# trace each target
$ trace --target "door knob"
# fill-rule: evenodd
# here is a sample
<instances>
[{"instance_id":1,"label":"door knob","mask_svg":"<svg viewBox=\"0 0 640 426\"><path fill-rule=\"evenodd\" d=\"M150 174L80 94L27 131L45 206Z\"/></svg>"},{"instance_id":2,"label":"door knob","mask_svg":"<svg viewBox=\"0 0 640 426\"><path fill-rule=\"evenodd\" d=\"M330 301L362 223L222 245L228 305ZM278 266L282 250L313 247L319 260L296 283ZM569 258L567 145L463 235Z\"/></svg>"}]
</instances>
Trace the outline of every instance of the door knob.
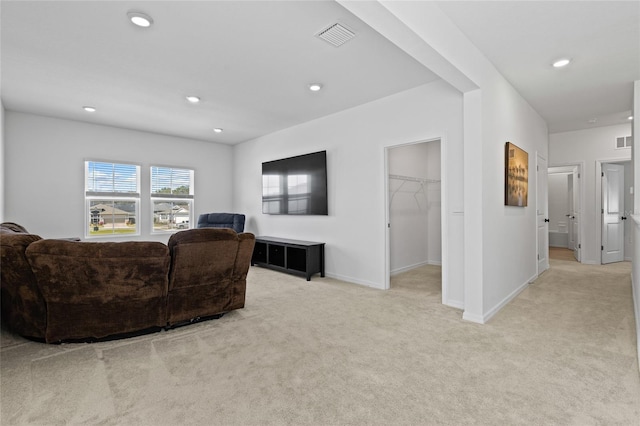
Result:
<instances>
[{"instance_id":1,"label":"door knob","mask_svg":"<svg viewBox=\"0 0 640 426\"><path fill-rule=\"evenodd\" d=\"M571 216L571 219L575 219L575 216Z\"/></svg>"},{"instance_id":2,"label":"door knob","mask_svg":"<svg viewBox=\"0 0 640 426\"><path fill-rule=\"evenodd\" d=\"M625 220L628 218L624 216L623 217L622 215L621 220Z\"/></svg>"},{"instance_id":3,"label":"door knob","mask_svg":"<svg viewBox=\"0 0 640 426\"><path fill-rule=\"evenodd\" d=\"M549 220L550 219L546 218L545 217L544 222L549 222Z\"/></svg>"}]
</instances>

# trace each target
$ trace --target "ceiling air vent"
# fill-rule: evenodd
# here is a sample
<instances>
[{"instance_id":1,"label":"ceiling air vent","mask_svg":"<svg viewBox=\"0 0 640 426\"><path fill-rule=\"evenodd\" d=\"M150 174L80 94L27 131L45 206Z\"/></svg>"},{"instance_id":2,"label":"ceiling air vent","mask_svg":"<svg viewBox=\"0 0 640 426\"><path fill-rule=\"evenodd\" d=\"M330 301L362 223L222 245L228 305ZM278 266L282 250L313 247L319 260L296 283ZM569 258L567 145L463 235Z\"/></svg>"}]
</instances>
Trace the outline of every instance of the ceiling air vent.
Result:
<instances>
[{"instance_id":1,"label":"ceiling air vent","mask_svg":"<svg viewBox=\"0 0 640 426\"><path fill-rule=\"evenodd\" d=\"M346 27L338 23L336 23L324 29L315 35L320 38L337 47L345 43L354 37L355 37L355 33Z\"/></svg>"}]
</instances>

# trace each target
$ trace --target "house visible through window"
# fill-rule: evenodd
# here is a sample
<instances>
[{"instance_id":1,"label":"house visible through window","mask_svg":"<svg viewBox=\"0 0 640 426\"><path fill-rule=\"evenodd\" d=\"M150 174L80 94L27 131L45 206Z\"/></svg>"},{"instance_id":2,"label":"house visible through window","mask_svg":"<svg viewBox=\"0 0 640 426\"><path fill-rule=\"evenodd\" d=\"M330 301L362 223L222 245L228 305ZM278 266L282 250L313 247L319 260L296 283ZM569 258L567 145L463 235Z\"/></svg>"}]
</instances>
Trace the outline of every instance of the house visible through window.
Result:
<instances>
[{"instance_id":1,"label":"house visible through window","mask_svg":"<svg viewBox=\"0 0 640 426\"><path fill-rule=\"evenodd\" d=\"M169 167L151 166L151 197L153 232L163 232L193 228L194 186L194 171L190 169L182 169Z\"/></svg>"},{"instance_id":2,"label":"house visible through window","mask_svg":"<svg viewBox=\"0 0 640 426\"><path fill-rule=\"evenodd\" d=\"M139 235L139 228L140 172L140 166L131 164L124 164L90 161L85 161L85 237L89 237L128 235Z\"/></svg>"}]
</instances>

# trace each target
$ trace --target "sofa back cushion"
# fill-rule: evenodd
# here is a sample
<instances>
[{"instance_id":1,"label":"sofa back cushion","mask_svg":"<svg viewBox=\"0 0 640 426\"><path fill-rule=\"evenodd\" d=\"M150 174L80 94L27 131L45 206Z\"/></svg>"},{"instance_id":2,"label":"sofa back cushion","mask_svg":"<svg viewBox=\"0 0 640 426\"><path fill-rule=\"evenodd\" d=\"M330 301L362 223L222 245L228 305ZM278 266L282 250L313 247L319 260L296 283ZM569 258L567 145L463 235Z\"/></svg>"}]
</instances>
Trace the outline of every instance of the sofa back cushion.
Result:
<instances>
[{"instance_id":1,"label":"sofa back cushion","mask_svg":"<svg viewBox=\"0 0 640 426\"><path fill-rule=\"evenodd\" d=\"M168 285L168 274L170 261L168 247L160 242L75 242L63 240L41 240L27 247L26 254L47 304L47 341L70 339L97 338L165 325L166 311L165 305Z\"/></svg>"},{"instance_id":2,"label":"sofa back cushion","mask_svg":"<svg viewBox=\"0 0 640 426\"><path fill-rule=\"evenodd\" d=\"M168 244L172 261L169 283L169 290L181 287L190 287L214 284L231 280L238 249L238 234L232 230L224 228L203 228L177 232L170 237Z\"/></svg>"},{"instance_id":3,"label":"sofa back cushion","mask_svg":"<svg viewBox=\"0 0 640 426\"><path fill-rule=\"evenodd\" d=\"M7 233L28 233L28 231L23 226L16 223L10 222L4 222L0 224L0 233L4 234Z\"/></svg>"},{"instance_id":4,"label":"sofa back cushion","mask_svg":"<svg viewBox=\"0 0 640 426\"><path fill-rule=\"evenodd\" d=\"M231 229L215 228L190 229L171 235L168 244L171 254L172 263L169 278L169 293L167 301L167 322L171 325L219 314L229 311L233 301L233 274L239 243L238 234Z\"/></svg>"}]
</instances>

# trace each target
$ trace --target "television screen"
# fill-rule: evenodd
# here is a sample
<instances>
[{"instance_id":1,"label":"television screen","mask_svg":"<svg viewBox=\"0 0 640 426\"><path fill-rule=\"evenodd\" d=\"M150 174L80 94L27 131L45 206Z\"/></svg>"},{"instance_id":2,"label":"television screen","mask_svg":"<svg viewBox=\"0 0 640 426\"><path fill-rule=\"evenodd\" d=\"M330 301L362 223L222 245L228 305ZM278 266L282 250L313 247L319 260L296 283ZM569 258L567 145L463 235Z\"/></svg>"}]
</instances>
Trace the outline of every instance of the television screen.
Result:
<instances>
[{"instance_id":1,"label":"television screen","mask_svg":"<svg viewBox=\"0 0 640 426\"><path fill-rule=\"evenodd\" d=\"M308 154L262 163L262 180L263 184L262 201L262 212L266 214L313 215L328 215L326 156L326 151Z\"/></svg>"}]
</instances>

